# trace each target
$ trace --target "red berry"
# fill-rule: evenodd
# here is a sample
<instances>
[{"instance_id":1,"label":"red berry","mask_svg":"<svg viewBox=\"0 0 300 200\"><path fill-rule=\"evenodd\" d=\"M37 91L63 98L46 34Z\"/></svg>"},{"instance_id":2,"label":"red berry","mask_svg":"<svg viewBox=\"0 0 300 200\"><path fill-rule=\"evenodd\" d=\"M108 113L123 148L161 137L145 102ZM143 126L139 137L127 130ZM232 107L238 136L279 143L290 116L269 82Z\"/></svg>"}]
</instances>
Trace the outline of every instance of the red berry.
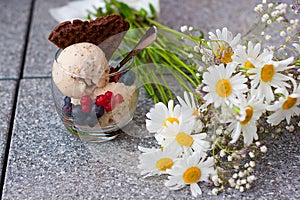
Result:
<instances>
[{"instance_id":1,"label":"red berry","mask_svg":"<svg viewBox=\"0 0 300 200\"><path fill-rule=\"evenodd\" d=\"M113 110L113 106L110 101L108 104L104 106L104 109L108 112L112 111Z\"/></svg>"},{"instance_id":2,"label":"red berry","mask_svg":"<svg viewBox=\"0 0 300 200\"><path fill-rule=\"evenodd\" d=\"M108 98L109 101L111 101L111 99L113 95L114 94L110 91L108 91L105 93L105 97Z\"/></svg>"},{"instance_id":3,"label":"red berry","mask_svg":"<svg viewBox=\"0 0 300 200\"><path fill-rule=\"evenodd\" d=\"M96 105L100 106L104 106L109 103L108 98L104 95L99 95L98 97L97 95L96 101Z\"/></svg>"},{"instance_id":4,"label":"red berry","mask_svg":"<svg viewBox=\"0 0 300 200\"><path fill-rule=\"evenodd\" d=\"M89 112L91 108L92 103L93 103L91 98L89 97L91 96L85 95L87 96L82 96L80 100L80 101L82 108L82 112Z\"/></svg>"},{"instance_id":5,"label":"red berry","mask_svg":"<svg viewBox=\"0 0 300 200\"><path fill-rule=\"evenodd\" d=\"M83 105L81 106L82 112L86 113L89 113L91 109L91 105Z\"/></svg>"},{"instance_id":6,"label":"red berry","mask_svg":"<svg viewBox=\"0 0 300 200\"><path fill-rule=\"evenodd\" d=\"M122 95L120 94L116 94L113 98L113 100L111 100L117 104L119 104L123 102L124 100Z\"/></svg>"},{"instance_id":7,"label":"red berry","mask_svg":"<svg viewBox=\"0 0 300 200\"><path fill-rule=\"evenodd\" d=\"M93 103L91 98L89 97L91 96L85 95L87 96L82 96L80 101L81 105L91 105Z\"/></svg>"}]
</instances>

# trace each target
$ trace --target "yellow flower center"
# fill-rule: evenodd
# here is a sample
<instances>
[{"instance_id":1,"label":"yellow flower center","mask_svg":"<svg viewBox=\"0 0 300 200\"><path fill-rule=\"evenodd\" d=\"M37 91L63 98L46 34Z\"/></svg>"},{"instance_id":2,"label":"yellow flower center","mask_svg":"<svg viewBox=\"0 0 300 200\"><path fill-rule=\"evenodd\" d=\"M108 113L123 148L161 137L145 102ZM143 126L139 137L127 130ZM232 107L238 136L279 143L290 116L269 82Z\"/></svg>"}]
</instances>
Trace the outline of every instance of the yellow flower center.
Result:
<instances>
[{"instance_id":1,"label":"yellow flower center","mask_svg":"<svg viewBox=\"0 0 300 200\"><path fill-rule=\"evenodd\" d=\"M261 77L262 81L266 82L270 82L268 81L272 80L273 77L275 73L275 69L274 65L270 64L266 64L266 66L265 64L261 71Z\"/></svg>"},{"instance_id":2,"label":"yellow flower center","mask_svg":"<svg viewBox=\"0 0 300 200\"><path fill-rule=\"evenodd\" d=\"M225 48L227 47L221 46L216 52L216 56L221 62L226 64L232 61L231 55L232 57L233 53L233 52L231 48L229 47Z\"/></svg>"},{"instance_id":3,"label":"yellow flower center","mask_svg":"<svg viewBox=\"0 0 300 200\"><path fill-rule=\"evenodd\" d=\"M297 98L288 97L288 99L283 103L282 108L282 109L287 110L291 108L296 104L297 100Z\"/></svg>"},{"instance_id":4,"label":"yellow flower center","mask_svg":"<svg viewBox=\"0 0 300 200\"><path fill-rule=\"evenodd\" d=\"M185 133L181 132L180 132L176 135L176 139L177 143L181 145L182 146L190 146L192 145L194 141L192 137L189 135Z\"/></svg>"},{"instance_id":5,"label":"yellow flower center","mask_svg":"<svg viewBox=\"0 0 300 200\"><path fill-rule=\"evenodd\" d=\"M232 90L232 86L230 82L229 81L225 79L222 79L218 81L216 85L216 91L219 96L223 97L227 97L231 94Z\"/></svg>"},{"instance_id":6,"label":"yellow flower center","mask_svg":"<svg viewBox=\"0 0 300 200\"><path fill-rule=\"evenodd\" d=\"M239 122L243 125L247 124L252 118L253 117L254 109L250 106L248 106L245 111L246 113L245 119L243 121Z\"/></svg>"},{"instance_id":7,"label":"yellow flower center","mask_svg":"<svg viewBox=\"0 0 300 200\"><path fill-rule=\"evenodd\" d=\"M198 116L199 115L199 111L196 109L194 109L194 111L192 115L194 116Z\"/></svg>"},{"instance_id":8,"label":"yellow flower center","mask_svg":"<svg viewBox=\"0 0 300 200\"><path fill-rule=\"evenodd\" d=\"M192 167L188 169L184 172L183 176L183 180L187 183L190 184L198 182L199 178L200 180L201 174L201 170L197 167Z\"/></svg>"},{"instance_id":9,"label":"yellow flower center","mask_svg":"<svg viewBox=\"0 0 300 200\"><path fill-rule=\"evenodd\" d=\"M167 127L167 122L170 122L171 124L175 123L179 124L179 120L177 118L171 117L169 117L164 121L163 126Z\"/></svg>"},{"instance_id":10,"label":"yellow flower center","mask_svg":"<svg viewBox=\"0 0 300 200\"><path fill-rule=\"evenodd\" d=\"M173 165L174 164L172 159L168 158L162 158L158 160L156 164L156 168L161 171L166 171L166 169L171 169Z\"/></svg>"},{"instance_id":11,"label":"yellow flower center","mask_svg":"<svg viewBox=\"0 0 300 200\"><path fill-rule=\"evenodd\" d=\"M248 69L255 68L255 67L250 61L246 61L244 65L246 69L247 68Z\"/></svg>"}]
</instances>

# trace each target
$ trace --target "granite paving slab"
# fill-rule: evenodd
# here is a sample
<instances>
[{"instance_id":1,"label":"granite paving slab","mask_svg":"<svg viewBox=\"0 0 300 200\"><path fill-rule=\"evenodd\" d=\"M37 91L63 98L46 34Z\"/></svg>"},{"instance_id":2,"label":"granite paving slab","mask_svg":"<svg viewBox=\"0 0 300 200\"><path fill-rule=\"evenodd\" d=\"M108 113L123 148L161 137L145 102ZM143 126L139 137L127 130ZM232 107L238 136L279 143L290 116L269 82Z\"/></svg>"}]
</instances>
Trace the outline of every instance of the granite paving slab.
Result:
<instances>
[{"instance_id":1,"label":"granite paving slab","mask_svg":"<svg viewBox=\"0 0 300 200\"><path fill-rule=\"evenodd\" d=\"M16 86L16 81L12 80L0 80L0 103L1 101L0 108L1 112L0 113L0 171L2 172L3 165L4 163L5 153L8 136L10 125L13 108L15 94ZM0 174L0 179L2 178L2 174Z\"/></svg>"},{"instance_id":2,"label":"granite paving slab","mask_svg":"<svg viewBox=\"0 0 300 200\"><path fill-rule=\"evenodd\" d=\"M29 16L31 4L31 0L22 0L22 4L19 0L2 0L0 3L0 39L0 47L1 51L0 58L0 79L17 78L19 77L24 48L27 31Z\"/></svg>"},{"instance_id":3,"label":"granite paving slab","mask_svg":"<svg viewBox=\"0 0 300 200\"><path fill-rule=\"evenodd\" d=\"M134 137L124 133L113 141L98 144L81 142L66 132L56 113L52 100L50 86L50 79L26 79L21 81L19 98L16 113L7 169L6 174L2 199L125 199L192 199L188 187L178 191L169 191L163 184L166 177L154 177L145 179L141 177L137 168L139 154L137 146L150 147L154 140L150 137L142 138ZM211 195L208 187L201 186L203 191L203 198L208 199L295 199L299 198L300 179L298 175L300 167L299 148L299 141L295 134L288 133L279 139L267 144L269 150L267 156L257 161L258 169L257 173L258 179L254 189L243 193L235 191L221 194L216 197ZM151 105L151 101L144 98L142 93L139 102L134 122L139 127L129 128L124 131L130 134L135 131L145 131L143 126L145 114Z\"/></svg>"},{"instance_id":4,"label":"granite paving slab","mask_svg":"<svg viewBox=\"0 0 300 200\"><path fill-rule=\"evenodd\" d=\"M48 36L54 27L58 24L50 15L48 11L51 8L59 7L64 5L69 1L63 0L58 1L54 0L35 0L35 5L33 13L32 24L31 30L29 38L24 71L24 77L51 77L51 70L52 64L54 57L55 52L57 48L50 42L48 40Z\"/></svg>"}]
</instances>

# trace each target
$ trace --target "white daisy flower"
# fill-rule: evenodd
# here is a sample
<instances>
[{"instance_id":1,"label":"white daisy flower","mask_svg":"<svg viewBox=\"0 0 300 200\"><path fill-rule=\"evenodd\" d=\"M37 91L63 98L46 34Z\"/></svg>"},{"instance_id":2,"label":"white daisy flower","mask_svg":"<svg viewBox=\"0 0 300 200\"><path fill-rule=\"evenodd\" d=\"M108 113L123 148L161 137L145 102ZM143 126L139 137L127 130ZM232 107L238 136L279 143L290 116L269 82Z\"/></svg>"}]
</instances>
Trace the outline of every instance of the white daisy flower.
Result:
<instances>
[{"instance_id":1,"label":"white daisy flower","mask_svg":"<svg viewBox=\"0 0 300 200\"><path fill-rule=\"evenodd\" d=\"M192 134L193 128L193 126L180 126L177 124L172 124L172 125L167 128L166 128L160 133L155 135L156 140L157 138L158 143L164 147L168 146L169 147L174 151L177 149L181 149L181 151L185 154L192 154L193 151L206 152L210 148L210 144L209 142L205 140L207 136L207 133Z\"/></svg>"},{"instance_id":2,"label":"white daisy flower","mask_svg":"<svg viewBox=\"0 0 300 200\"><path fill-rule=\"evenodd\" d=\"M289 80L291 79L287 76L280 73L280 72L285 70L289 68L288 65L292 63L294 58L290 57L288 59L276 62L275 61L261 62L255 62L257 61L251 59L251 62L254 64L255 68L251 69L248 71L250 75L250 79L252 79L251 83L251 87L253 88L257 88L258 97L262 97L265 96L267 103L269 103L274 100L274 94L272 88L272 87L279 88L283 88L290 87L288 83L284 82Z\"/></svg>"},{"instance_id":3,"label":"white daisy flower","mask_svg":"<svg viewBox=\"0 0 300 200\"><path fill-rule=\"evenodd\" d=\"M174 165L171 169L166 170L170 175L167 180L165 184L169 189L173 190L177 190L182 188L186 186L186 185L190 185L191 191L193 196L196 197L202 194L202 192L197 182L204 181L208 181L209 177L216 175L213 165L214 165L214 161L212 157L205 159L205 155L199 152L195 152L190 156L184 156L176 161Z\"/></svg>"},{"instance_id":4,"label":"white daisy flower","mask_svg":"<svg viewBox=\"0 0 300 200\"><path fill-rule=\"evenodd\" d=\"M284 89L280 89L276 91L284 95L284 97L282 97L272 105L271 105L266 108L270 111L276 111L271 115L269 116L267 122L273 125L278 125L282 120L286 119L286 121L289 125L292 116L296 115L299 116L300 114L300 109L298 106L300 103L300 83L297 88L296 82L295 84L293 80L294 85L294 89L292 93L293 94L288 94L288 91Z\"/></svg>"},{"instance_id":5,"label":"white daisy flower","mask_svg":"<svg viewBox=\"0 0 300 200\"><path fill-rule=\"evenodd\" d=\"M266 62L270 61L273 57L273 52L265 49L264 50L260 55L261 46L260 43L259 43L255 45L250 41L249 41L246 49L243 45L238 45L236 50L235 51L233 57L232 55L232 60L242 65L242 67L247 68L245 69L255 68L255 67L250 60L251 59L253 59L258 62Z\"/></svg>"},{"instance_id":6,"label":"white daisy flower","mask_svg":"<svg viewBox=\"0 0 300 200\"><path fill-rule=\"evenodd\" d=\"M184 91L184 99L180 98L182 97L177 96L177 98L183 110L191 110L196 119L196 121L193 129L194 129L195 132L201 132L202 128L203 128L203 124L199 118L199 109L195 101L195 99L193 93Z\"/></svg>"},{"instance_id":7,"label":"white daisy flower","mask_svg":"<svg viewBox=\"0 0 300 200\"><path fill-rule=\"evenodd\" d=\"M236 67L236 63L227 63L226 69L223 64L216 66L212 66L208 68L208 72L203 73L203 82L206 86L203 87L203 91L208 92L204 97L204 101L205 99L207 105L214 103L214 106L217 108L224 104L228 101L233 104L238 104L237 97L243 93L247 92L248 89L246 84L247 80L244 75L241 75L241 73L234 75L232 75Z\"/></svg>"},{"instance_id":8,"label":"white daisy flower","mask_svg":"<svg viewBox=\"0 0 300 200\"><path fill-rule=\"evenodd\" d=\"M209 32L209 39L213 41L208 43L217 59L221 61L223 63L228 63L232 61L232 56L238 44L240 43L241 39L241 34L237 34L234 38L233 34L224 27L221 32L218 28L216 31L216 34Z\"/></svg>"},{"instance_id":9,"label":"white daisy flower","mask_svg":"<svg viewBox=\"0 0 300 200\"><path fill-rule=\"evenodd\" d=\"M229 30L225 27L224 27L221 32L218 28L216 31L216 34L215 34L211 32L207 33L209 34L209 39L212 40L220 40L224 41L228 43L232 49L234 49L236 48L239 43L240 45L241 39L241 35L239 32L234 38L232 32L228 31Z\"/></svg>"},{"instance_id":10,"label":"white daisy flower","mask_svg":"<svg viewBox=\"0 0 300 200\"><path fill-rule=\"evenodd\" d=\"M170 124L174 124L175 123L183 126L187 123L188 123L195 118L193 115L193 111L189 110L185 110L181 109L180 105L176 105L174 108L174 102L175 101L171 100L168 103L168 107L166 107L166 105L161 102L155 104L154 108L151 108L149 112L145 116L149 119L146 119L146 127L148 131L152 133L155 132L159 132L165 128Z\"/></svg>"},{"instance_id":11,"label":"white daisy flower","mask_svg":"<svg viewBox=\"0 0 300 200\"><path fill-rule=\"evenodd\" d=\"M242 132L244 140L245 145L250 145L253 141L253 139L257 140L258 139L256 122L265 110L267 105L263 104L263 99L261 98L257 98L256 96L252 96L247 99L244 97L240 98L241 100L239 108L242 115L242 117L241 118L231 122L231 123L228 128L229 131L232 131L232 136L231 134L232 139L231 143L235 143L238 139L240 136L241 132Z\"/></svg>"},{"instance_id":12,"label":"white daisy flower","mask_svg":"<svg viewBox=\"0 0 300 200\"><path fill-rule=\"evenodd\" d=\"M156 175L166 174L166 170L172 168L175 161L175 160L180 153L180 149L171 150L167 147L162 149L151 149L145 148L138 146L139 150L143 152L139 157L139 162L138 168L143 171L141 171L141 174L146 176L145 177Z\"/></svg>"}]
</instances>

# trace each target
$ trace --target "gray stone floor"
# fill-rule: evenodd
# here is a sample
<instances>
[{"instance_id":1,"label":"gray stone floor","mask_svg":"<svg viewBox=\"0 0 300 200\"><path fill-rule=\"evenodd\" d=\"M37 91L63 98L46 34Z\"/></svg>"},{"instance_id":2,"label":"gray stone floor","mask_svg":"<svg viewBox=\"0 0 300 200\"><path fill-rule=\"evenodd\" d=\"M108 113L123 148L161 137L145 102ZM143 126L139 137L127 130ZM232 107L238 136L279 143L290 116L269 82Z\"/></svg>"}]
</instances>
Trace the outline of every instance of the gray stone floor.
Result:
<instances>
[{"instance_id":1,"label":"gray stone floor","mask_svg":"<svg viewBox=\"0 0 300 200\"><path fill-rule=\"evenodd\" d=\"M3 52L0 56L0 121L0 169L3 169L1 184L3 186L2 199L129 199L192 199L188 188L178 191L169 191L163 184L163 179L154 178L142 179L136 170L138 153L137 146L150 144L152 138L140 139L124 134L113 141L101 144L85 143L68 135L55 112L51 94L50 81L51 64L56 48L46 40L49 33L57 23L50 17L48 12L49 8L65 5L69 1L41 0L23 0L21 4L18 0L0 1L0 14L1 18L0 31L0 46ZM258 168L257 174L259 178L254 189L243 193L236 192L224 193L216 197L209 195L209 190L202 185L203 199L300 199L300 160L299 141L296 135L291 133L287 133L279 139L268 144L268 154L257 162ZM205 32L226 26L234 32L246 32L255 16L252 11L258 0L226 0L222 1L214 0L189 0L184 2L179 0L161 0L161 12L160 21L165 24L178 30L181 25L189 25L200 28ZM139 126L134 129L138 132L143 132L143 115L151 105L145 97L141 95L136 116L134 122ZM28 39L25 38L30 24ZM30 23L28 18L33 11Z\"/></svg>"}]
</instances>

